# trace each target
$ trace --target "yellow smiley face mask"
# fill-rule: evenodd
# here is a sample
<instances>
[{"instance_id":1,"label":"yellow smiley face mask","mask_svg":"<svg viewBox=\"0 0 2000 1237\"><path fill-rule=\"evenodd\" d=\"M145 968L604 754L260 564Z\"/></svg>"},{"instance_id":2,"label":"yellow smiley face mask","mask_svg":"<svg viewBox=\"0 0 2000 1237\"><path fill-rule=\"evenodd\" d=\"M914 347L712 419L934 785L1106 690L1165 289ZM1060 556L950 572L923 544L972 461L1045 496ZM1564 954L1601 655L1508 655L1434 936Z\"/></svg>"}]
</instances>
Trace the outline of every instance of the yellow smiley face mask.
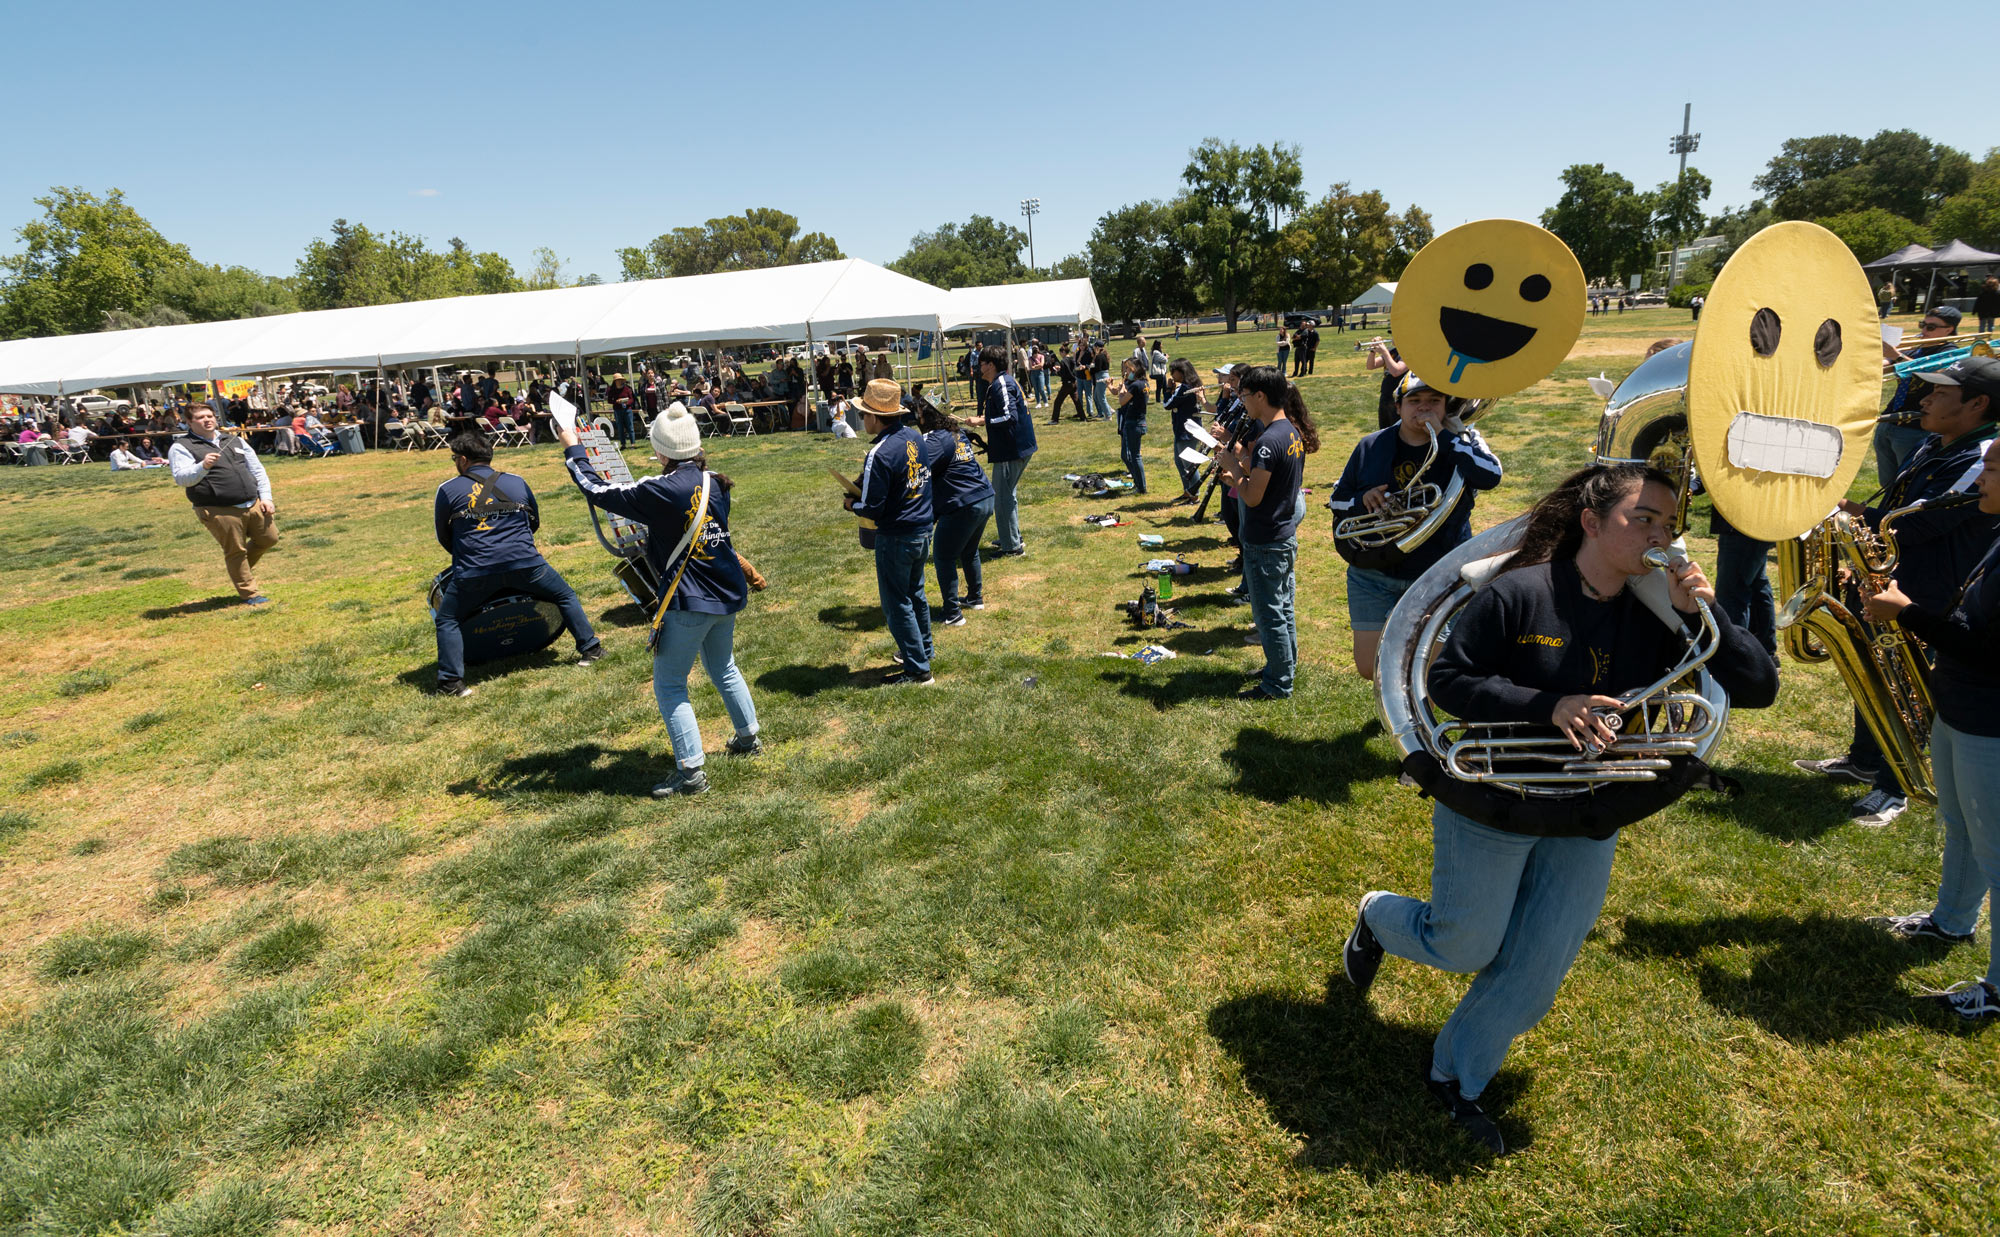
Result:
<instances>
[{"instance_id":1,"label":"yellow smiley face mask","mask_svg":"<svg viewBox=\"0 0 2000 1237\"><path fill-rule=\"evenodd\" d=\"M1496 219L1465 224L1436 237L1411 260L1396 288L1393 310L1394 339L1402 359L1428 384L1455 397L1493 399L1520 391L1547 376L1565 359L1581 333L1586 307L1586 286L1580 264L1565 244L1549 231L1521 221Z\"/></svg>"},{"instance_id":2,"label":"yellow smiley face mask","mask_svg":"<svg viewBox=\"0 0 2000 1237\"><path fill-rule=\"evenodd\" d=\"M1866 276L1845 244L1818 224L1796 221L1777 224L1755 235L1734 253L1706 296L1691 353L1687 392L1689 428L1697 465L1719 511L1744 535L1769 542L1793 538L1823 520L1845 494L1863 462L1874 426L1882 355L1879 322Z\"/></svg>"}]
</instances>

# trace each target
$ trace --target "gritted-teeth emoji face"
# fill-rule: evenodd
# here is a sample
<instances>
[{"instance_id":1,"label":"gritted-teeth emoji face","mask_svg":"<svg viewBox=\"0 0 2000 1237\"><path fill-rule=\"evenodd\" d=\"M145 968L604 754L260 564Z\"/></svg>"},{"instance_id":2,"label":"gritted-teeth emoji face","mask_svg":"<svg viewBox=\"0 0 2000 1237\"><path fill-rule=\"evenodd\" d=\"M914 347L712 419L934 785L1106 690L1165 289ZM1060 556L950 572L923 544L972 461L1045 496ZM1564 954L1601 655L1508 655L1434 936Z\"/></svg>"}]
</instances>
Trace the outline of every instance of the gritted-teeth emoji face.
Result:
<instances>
[{"instance_id":1,"label":"gritted-teeth emoji face","mask_svg":"<svg viewBox=\"0 0 2000 1237\"><path fill-rule=\"evenodd\" d=\"M1690 431L1699 468L1725 517L1748 537L1774 541L1793 537L1822 520L1849 488L1867 449L1879 386L1880 333L1868 281L1846 245L1823 227L1790 221L1757 233L1734 254L1706 297L1690 360L1688 392Z\"/></svg>"},{"instance_id":2,"label":"gritted-teeth emoji face","mask_svg":"<svg viewBox=\"0 0 2000 1237\"><path fill-rule=\"evenodd\" d=\"M1561 240L1542 228L1516 220L1486 220L1457 227L1434 239L1409 264L1396 288L1393 329L1402 359L1435 386L1457 397L1492 399L1521 390L1545 377L1566 357L1580 333L1586 305L1585 281L1577 260Z\"/></svg>"}]
</instances>

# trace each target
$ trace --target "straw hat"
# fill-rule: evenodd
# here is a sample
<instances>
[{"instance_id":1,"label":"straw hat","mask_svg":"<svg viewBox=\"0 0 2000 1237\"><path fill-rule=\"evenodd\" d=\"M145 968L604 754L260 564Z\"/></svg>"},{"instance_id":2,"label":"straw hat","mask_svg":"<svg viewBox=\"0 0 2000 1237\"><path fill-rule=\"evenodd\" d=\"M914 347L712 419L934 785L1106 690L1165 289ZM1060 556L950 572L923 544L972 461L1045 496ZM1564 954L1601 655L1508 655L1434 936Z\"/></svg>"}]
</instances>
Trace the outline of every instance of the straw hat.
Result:
<instances>
[{"instance_id":1,"label":"straw hat","mask_svg":"<svg viewBox=\"0 0 2000 1237\"><path fill-rule=\"evenodd\" d=\"M858 401L864 410L887 419L901 418L905 411L901 404L902 387L895 380L877 378L869 381L863 394Z\"/></svg>"}]
</instances>

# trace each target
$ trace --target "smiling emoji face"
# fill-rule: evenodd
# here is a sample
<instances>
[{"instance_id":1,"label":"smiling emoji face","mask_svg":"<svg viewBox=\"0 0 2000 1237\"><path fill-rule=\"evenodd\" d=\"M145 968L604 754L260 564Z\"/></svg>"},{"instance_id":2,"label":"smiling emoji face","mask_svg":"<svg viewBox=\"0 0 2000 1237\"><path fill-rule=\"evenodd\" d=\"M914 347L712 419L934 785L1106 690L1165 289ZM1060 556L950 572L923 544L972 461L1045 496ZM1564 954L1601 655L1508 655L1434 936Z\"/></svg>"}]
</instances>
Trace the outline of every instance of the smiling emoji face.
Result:
<instances>
[{"instance_id":1,"label":"smiling emoji face","mask_svg":"<svg viewBox=\"0 0 2000 1237\"><path fill-rule=\"evenodd\" d=\"M1580 334L1586 307L1585 281L1578 261L1560 239L1540 227L1516 220L1485 220L1452 229L1425 246L1409 264L1397 286L1393 310L1394 333L1401 358L1430 384L1456 397L1493 399L1522 390L1547 376L1567 356Z\"/></svg>"},{"instance_id":2,"label":"smiling emoji face","mask_svg":"<svg viewBox=\"0 0 2000 1237\"><path fill-rule=\"evenodd\" d=\"M1741 533L1759 540L1777 541L1795 537L1825 519L1849 487L1862 464L1874 425L1881 354L1879 324L1866 276L1845 244L1819 225L1799 221L1776 224L1753 236L1733 255L1706 296L1690 359L1687 394L1690 433L1698 467L1719 510Z\"/></svg>"}]
</instances>

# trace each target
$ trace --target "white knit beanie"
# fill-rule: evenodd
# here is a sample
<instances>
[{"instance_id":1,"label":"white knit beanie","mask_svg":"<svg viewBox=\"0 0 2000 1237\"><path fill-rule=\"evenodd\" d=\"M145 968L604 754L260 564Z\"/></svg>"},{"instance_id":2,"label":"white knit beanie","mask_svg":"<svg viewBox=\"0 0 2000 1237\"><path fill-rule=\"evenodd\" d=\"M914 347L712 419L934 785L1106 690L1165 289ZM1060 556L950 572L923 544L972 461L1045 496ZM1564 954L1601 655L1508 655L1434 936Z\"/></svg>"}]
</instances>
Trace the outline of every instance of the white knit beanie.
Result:
<instances>
[{"instance_id":1,"label":"white knit beanie","mask_svg":"<svg viewBox=\"0 0 2000 1237\"><path fill-rule=\"evenodd\" d=\"M681 401L674 401L652 422L649 433L652 446L656 454L668 460L688 460L700 454L702 450L699 425Z\"/></svg>"}]
</instances>

